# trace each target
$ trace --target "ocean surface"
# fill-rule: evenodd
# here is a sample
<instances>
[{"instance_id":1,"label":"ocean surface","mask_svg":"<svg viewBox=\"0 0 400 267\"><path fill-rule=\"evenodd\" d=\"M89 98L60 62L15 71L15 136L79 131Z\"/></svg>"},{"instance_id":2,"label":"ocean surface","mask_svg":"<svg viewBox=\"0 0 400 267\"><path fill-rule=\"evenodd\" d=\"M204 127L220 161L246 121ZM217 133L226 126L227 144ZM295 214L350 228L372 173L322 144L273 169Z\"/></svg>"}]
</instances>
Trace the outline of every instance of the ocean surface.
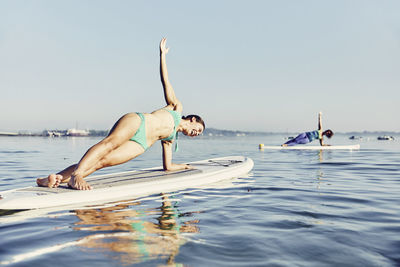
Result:
<instances>
[{"instance_id":1,"label":"ocean surface","mask_svg":"<svg viewBox=\"0 0 400 267\"><path fill-rule=\"evenodd\" d=\"M0 266L221 266L400 266L400 135L393 141L378 141L375 135L364 136L363 140L349 140L347 135L336 134L330 142L337 145L360 143L361 147L359 151L286 151L258 150L258 144L278 145L284 142L284 135L179 139L180 150L174 154L174 162L184 162L233 155L242 155L252 158L255 164L250 174L203 188L193 188L166 194L159 194L137 199L128 199L111 205L33 213L0 211ZM100 139L94 138L0 137L0 191L34 185L35 178L57 171L78 161L85 151ZM161 166L161 145L156 144L143 155L125 164L102 170L98 174Z\"/></svg>"}]
</instances>

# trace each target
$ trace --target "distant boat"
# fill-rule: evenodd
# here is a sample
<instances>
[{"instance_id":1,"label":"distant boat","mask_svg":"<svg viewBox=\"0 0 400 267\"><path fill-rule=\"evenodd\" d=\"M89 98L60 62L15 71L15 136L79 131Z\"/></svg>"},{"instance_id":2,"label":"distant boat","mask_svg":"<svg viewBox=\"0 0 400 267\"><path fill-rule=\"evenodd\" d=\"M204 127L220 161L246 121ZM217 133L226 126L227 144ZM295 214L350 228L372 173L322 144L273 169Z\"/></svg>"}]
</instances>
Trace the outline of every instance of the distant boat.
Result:
<instances>
[{"instance_id":1,"label":"distant boat","mask_svg":"<svg viewBox=\"0 0 400 267\"><path fill-rule=\"evenodd\" d=\"M380 136L376 138L379 140L394 140L394 137L393 136L383 135L385 136Z\"/></svg>"},{"instance_id":2,"label":"distant boat","mask_svg":"<svg viewBox=\"0 0 400 267\"><path fill-rule=\"evenodd\" d=\"M85 130L83 130L72 128L67 130L67 134L65 135L70 136L87 136L89 135L89 131Z\"/></svg>"},{"instance_id":3,"label":"distant boat","mask_svg":"<svg viewBox=\"0 0 400 267\"><path fill-rule=\"evenodd\" d=\"M364 138L360 136L359 136L350 136L349 139L354 140L360 140Z\"/></svg>"},{"instance_id":4,"label":"distant boat","mask_svg":"<svg viewBox=\"0 0 400 267\"><path fill-rule=\"evenodd\" d=\"M44 130L43 135L50 137L61 137L62 135L63 134L57 131L45 131Z\"/></svg>"}]
</instances>

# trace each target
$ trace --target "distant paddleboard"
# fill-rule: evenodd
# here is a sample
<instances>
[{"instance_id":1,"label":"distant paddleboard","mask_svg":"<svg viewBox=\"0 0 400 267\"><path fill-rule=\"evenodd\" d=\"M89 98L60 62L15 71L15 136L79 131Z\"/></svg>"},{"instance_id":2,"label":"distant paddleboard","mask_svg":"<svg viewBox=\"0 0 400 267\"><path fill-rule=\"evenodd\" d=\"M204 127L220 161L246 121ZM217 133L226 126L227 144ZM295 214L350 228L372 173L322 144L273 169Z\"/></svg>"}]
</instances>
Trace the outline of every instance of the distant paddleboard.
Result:
<instances>
[{"instance_id":1,"label":"distant paddleboard","mask_svg":"<svg viewBox=\"0 0 400 267\"><path fill-rule=\"evenodd\" d=\"M89 177L85 179L93 188L92 190L82 191L71 189L64 185L54 188L41 187L35 186L16 189L0 192L0 209L12 210L19 209L31 209L48 208L68 205L81 204L94 204L120 200L145 196L153 194L163 193L190 188L194 188L223 180L237 177L247 174L252 168L254 164L250 158L239 156L233 156L229 157L217 158L188 163L194 167L194 169L171 172L165 172L160 167L136 171L132 171L103 175Z\"/></svg>"},{"instance_id":2,"label":"distant paddleboard","mask_svg":"<svg viewBox=\"0 0 400 267\"><path fill-rule=\"evenodd\" d=\"M260 149L280 150L356 150L360 149L360 145L359 144L351 145L344 145L326 146L315 146L305 145L289 146L285 147L281 146L265 146L261 143L259 146Z\"/></svg>"}]
</instances>

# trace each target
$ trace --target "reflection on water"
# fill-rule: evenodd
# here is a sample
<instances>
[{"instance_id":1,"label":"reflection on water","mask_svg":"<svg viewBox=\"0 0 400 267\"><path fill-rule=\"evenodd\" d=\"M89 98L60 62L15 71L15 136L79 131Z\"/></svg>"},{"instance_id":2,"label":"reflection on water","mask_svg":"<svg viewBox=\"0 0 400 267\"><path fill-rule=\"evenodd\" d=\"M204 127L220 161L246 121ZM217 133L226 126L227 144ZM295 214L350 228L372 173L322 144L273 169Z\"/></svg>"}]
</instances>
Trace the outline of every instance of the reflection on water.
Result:
<instances>
[{"instance_id":1,"label":"reflection on water","mask_svg":"<svg viewBox=\"0 0 400 267\"><path fill-rule=\"evenodd\" d=\"M154 259L164 258L166 265L175 264L175 256L178 254L180 246L186 243L181 233L198 233L199 229L197 225L198 220L193 220L182 222L181 217L190 218L197 211L183 214L179 212L179 202L174 200L166 194L162 194L162 203L159 208L151 209L143 209L140 201L133 201L128 203L118 204L115 206L97 209L92 209L76 210L75 212L80 221L75 224L74 230L83 231L92 231L97 233L84 238L78 243L81 247L99 250L107 256L125 265L138 263Z\"/></svg>"}]
</instances>

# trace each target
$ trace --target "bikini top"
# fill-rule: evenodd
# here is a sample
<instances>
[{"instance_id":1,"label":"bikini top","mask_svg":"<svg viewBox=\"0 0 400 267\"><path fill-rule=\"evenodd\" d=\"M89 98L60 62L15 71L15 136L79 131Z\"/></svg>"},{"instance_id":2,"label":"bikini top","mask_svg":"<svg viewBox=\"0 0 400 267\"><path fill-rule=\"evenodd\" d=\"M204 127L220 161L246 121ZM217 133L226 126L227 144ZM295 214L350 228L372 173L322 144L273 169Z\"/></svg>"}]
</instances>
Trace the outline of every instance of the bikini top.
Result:
<instances>
[{"instance_id":1,"label":"bikini top","mask_svg":"<svg viewBox=\"0 0 400 267\"><path fill-rule=\"evenodd\" d=\"M310 141L317 140L315 139L321 140L322 138L322 130L317 130L310 132L306 132L306 134Z\"/></svg>"},{"instance_id":2,"label":"bikini top","mask_svg":"<svg viewBox=\"0 0 400 267\"><path fill-rule=\"evenodd\" d=\"M176 139L175 150L176 151L178 150L178 146L177 142L178 136L177 128L179 125L182 119L182 117L181 113L178 112L173 110L165 109L167 111L171 114L174 120L174 129L170 136L161 140L166 141L171 141L175 139Z\"/></svg>"}]
</instances>

